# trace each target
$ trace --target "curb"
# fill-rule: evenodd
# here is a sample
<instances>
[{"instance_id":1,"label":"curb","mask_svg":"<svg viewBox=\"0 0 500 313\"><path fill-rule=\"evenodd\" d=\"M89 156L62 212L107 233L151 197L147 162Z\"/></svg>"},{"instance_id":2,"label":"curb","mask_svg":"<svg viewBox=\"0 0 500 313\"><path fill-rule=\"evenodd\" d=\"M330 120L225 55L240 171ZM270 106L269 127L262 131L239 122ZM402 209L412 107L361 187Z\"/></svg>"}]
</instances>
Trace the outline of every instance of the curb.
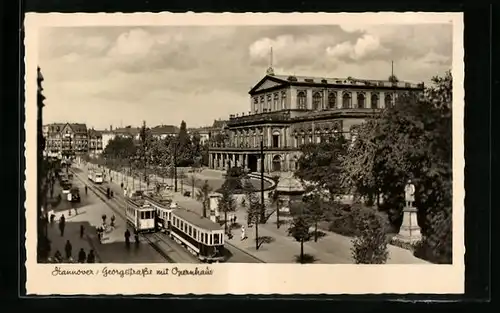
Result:
<instances>
[{"instance_id":1,"label":"curb","mask_svg":"<svg viewBox=\"0 0 500 313\"><path fill-rule=\"evenodd\" d=\"M237 247L231 243L225 241L225 245L226 244L238 250L244 254L245 254L256 260L260 263L268 263L261 259L238 247Z\"/></svg>"}]
</instances>

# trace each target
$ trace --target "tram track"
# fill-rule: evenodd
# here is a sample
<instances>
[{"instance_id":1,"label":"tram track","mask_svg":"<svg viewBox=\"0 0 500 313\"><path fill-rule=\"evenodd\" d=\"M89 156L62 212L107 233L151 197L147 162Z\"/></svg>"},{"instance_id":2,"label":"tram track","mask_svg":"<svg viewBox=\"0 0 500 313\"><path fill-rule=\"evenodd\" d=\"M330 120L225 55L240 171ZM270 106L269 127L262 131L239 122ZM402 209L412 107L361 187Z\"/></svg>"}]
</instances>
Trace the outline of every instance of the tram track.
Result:
<instances>
[{"instance_id":1,"label":"tram track","mask_svg":"<svg viewBox=\"0 0 500 313\"><path fill-rule=\"evenodd\" d=\"M164 236L157 233L152 233L148 234L140 234L140 237L144 239L153 249L169 263L200 263L200 261L188 252L181 247L176 247L177 244ZM86 186L102 201L114 212L118 215L127 223L127 219L122 209L126 206L125 200L115 197L108 199L106 196L106 192L102 187L91 184L81 177L79 173L71 170L75 177ZM175 254L175 258L171 257ZM116 203L112 203L113 200Z\"/></svg>"}]
</instances>

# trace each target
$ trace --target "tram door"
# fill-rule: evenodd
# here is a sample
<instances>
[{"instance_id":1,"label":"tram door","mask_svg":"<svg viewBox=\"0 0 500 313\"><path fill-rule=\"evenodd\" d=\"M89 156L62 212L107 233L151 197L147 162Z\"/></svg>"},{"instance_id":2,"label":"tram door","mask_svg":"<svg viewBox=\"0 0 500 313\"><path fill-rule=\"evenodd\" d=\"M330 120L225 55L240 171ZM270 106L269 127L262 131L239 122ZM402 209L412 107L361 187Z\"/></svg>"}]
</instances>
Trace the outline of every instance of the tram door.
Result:
<instances>
[{"instance_id":1,"label":"tram door","mask_svg":"<svg viewBox=\"0 0 500 313\"><path fill-rule=\"evenodd\" d=\"M141 212L138 210L136 210L136 229L138 232L141 228L140 221L140 216Z\"/></svg>"}]
</instances>

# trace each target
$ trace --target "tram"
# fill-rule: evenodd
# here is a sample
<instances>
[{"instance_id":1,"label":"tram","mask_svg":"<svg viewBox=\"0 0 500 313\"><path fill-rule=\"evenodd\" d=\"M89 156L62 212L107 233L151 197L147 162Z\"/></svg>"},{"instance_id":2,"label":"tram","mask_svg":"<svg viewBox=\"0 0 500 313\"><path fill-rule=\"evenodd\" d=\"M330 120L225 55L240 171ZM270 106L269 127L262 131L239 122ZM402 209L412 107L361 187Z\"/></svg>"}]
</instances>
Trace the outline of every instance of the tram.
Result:
<instances>
[{"instance_id":1,"label":"tram","mask_svg":"<svg viewBox=\"0 0 500 313\"><path fill-rule=\"evenodd\" d=\"M155 208L150 205L146 203L141 199L134 199L134 200L126 198L126 213L127 223L132 226L137 233L152 232L156 232L155 221L155 217L156 215Z\"/></svg>"},{"instance_id":2,"label":"tram","mask_svg":"<svg viewBox=\"0 0 500 313\"><path fill-rule=\"evenodd\" d=\"M172 209L176 207L174 202L170 199L159 196L150 195L143 195L144 202L150 205L155 209L156 215L156 222L157 230L168 233L170 229L170 225L171 215Z\"/></svg>"},{"instance_id":3,"label":"tram","mask_svg":"<svg viewBox=\"0 0 500 313\"><path fill-rule=\"evenodd\" d=\"M209 263L216 262L220 262L225 260L224 238L224 231L220 225L207 218L204 218L193 212L179 208L172 210L170 224L170 237L179 244L185 247L189 252L198 257L200 261Z\"/></svg>"}]
</instances>

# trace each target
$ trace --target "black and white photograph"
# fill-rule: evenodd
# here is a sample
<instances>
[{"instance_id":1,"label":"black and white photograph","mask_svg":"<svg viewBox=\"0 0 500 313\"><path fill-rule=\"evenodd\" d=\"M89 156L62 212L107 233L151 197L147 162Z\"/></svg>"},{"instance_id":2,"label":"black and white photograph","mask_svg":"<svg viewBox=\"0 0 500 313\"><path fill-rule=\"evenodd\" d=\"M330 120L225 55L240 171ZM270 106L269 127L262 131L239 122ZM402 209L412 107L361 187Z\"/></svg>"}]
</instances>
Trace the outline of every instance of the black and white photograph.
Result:
<instances>
[{"instance_id":1,"label":"black and white photograph","mask_svg":"<svg viewBox=\"0 0 500 313\"><path fill-rule=\"evenodd\" d=\"M144 292L153 293L146 280L156 281L159 294L166 292L160 282L169 279L183 279L182 291L199 284L192 293L227 293L264 292L343 293L370 292L393 290L390 284L398 282L411 290L435 291L428 282L418 282L422 275L443 275L437 289L455 283L445 292L463 290L463 169L463 27L461 14L390 13L370 14L180 14L162 13L136 16L124 14L114 15L32 14L26 22L27 163L34 162L27 173L27 263L33 267L32 279L82 280L81 286L91 284L75 271L86 268L109 272L109 284L122 284L114 292L125 293L124 279L139 279L128 273L147 267L154 273L146 279ZM329 288L327 278L354 272L359 268L381 276L357 278ZM316 275L317 287L299 283ZM226 282L236 272L245 283ZM164 268L169 274L155 274ZM137 286L127 293L138 293Z\"/></svg>"}]
</instances>

